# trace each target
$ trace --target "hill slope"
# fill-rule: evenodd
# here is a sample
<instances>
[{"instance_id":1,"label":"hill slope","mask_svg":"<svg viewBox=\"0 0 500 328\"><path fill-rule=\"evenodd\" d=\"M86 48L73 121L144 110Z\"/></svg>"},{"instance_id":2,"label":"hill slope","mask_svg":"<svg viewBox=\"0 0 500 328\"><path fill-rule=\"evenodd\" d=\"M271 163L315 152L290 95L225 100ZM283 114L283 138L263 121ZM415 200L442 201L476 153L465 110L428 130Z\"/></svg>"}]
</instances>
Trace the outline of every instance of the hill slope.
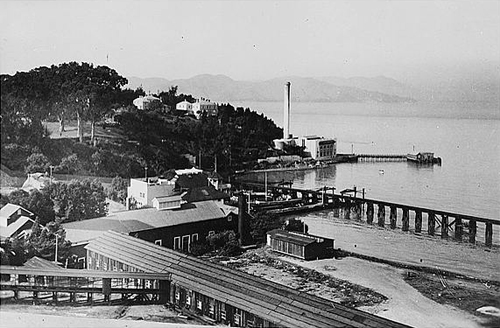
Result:
<instances>
[{"instance_id":1,"label":"hill slope","mask_svg":"<svg viewBox=\"0 0 500 328\"><path fill-rule=\"evenodd\" d=\"M243 81L237 81L223 75L199 75L188 79L170 80L158 78L149 78L143 79L135 77L130 77L127 87L135 89L141 85L145 91L156 92L169 89L173 85L177 85L180 93L192 94L197 97L209 98L219 102L223 102L232 100L249 101L283 101L283 86L286 81L292 82L292 100L306 102L402 102L411 101L409 97L383 93L373 88L369 90L357 87L353 85L339 86L319 79L296 77L286 77L257 82Z\"/></svg>"}]
</instances>

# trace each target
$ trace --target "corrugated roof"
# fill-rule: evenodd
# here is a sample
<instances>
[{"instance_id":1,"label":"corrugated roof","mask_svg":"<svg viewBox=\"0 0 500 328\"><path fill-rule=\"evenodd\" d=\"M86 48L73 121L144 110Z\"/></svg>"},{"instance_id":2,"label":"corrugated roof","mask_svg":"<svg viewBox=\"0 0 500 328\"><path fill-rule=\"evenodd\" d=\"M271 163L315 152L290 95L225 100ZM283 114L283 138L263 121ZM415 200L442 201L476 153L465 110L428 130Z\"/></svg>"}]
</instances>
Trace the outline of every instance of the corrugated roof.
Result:
<instances>
[{"instance_id":1,"label":"corrugated roof","mask_svg":"<svg viewBox=\"0 0 500 328\"><path fill-rule=\"evenodd\" d=\"M62 224L66 231L68 240L75 242L86 240L90 235L95 237L101 234L91 233L86 233L83 231L104 231L111 230L119 232L128 233L159 228L223 218L232 213L237 214L238 208L212 201L205 201L192 204L184 204L181 209L160 211L154 208L146 208L130 211L117 212L105 217Z\"/></svg>"},{"instance_id":2,"label":"corrugated roof","mask_svg":"<svg viewBox=\"0 0 500 328\"><path fill-rule=\"evenodd\" d=\"M284 230L277 229L270 231L266 233L274 238L285 241L304 246L317 242L318 237L306 234L295 232L291 232Z\"/></svg>"},{"instance_id":3,"label":"corrugated roof","mask_svg":"<svg viewBox=\"0 0 500 328\"><path fill-rule=\"evenodd\" d=\"M206 295L253 313L273 323L289 327L409 327L404 325L327 300L239 271L209 262L184 254L132 237L109 231L90 243L86 248L97 253L135 267L146 272L169 273L172 280Z\"/></svg>"}]
</instances>

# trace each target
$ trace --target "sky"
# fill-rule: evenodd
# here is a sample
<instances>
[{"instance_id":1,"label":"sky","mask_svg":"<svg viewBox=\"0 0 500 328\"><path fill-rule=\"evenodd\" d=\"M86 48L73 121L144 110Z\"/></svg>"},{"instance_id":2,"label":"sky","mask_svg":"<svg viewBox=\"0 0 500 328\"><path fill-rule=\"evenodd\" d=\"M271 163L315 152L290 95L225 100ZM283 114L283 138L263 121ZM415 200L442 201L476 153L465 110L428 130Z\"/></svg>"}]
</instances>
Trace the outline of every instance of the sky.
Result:
<instances>
[{"instance_id":1,"label":"sky","mask_svg":"<svg viewBox=\"0 0 500 328\"><path fill-rule=\"evenodd\" d=\"M0 0L0 72L10 74L38 67L72 61L108 65L124 76L159 77L170 79L188 78L200 74L223 74L237 80L258 80L286 76L374 76L383 75L404 80L424 74L431 76L439 71L495 68L499 72L500 50L500 0L410 1L363 0L313 1L84 1L26 1Z\"/></svg>"}]
</instances>

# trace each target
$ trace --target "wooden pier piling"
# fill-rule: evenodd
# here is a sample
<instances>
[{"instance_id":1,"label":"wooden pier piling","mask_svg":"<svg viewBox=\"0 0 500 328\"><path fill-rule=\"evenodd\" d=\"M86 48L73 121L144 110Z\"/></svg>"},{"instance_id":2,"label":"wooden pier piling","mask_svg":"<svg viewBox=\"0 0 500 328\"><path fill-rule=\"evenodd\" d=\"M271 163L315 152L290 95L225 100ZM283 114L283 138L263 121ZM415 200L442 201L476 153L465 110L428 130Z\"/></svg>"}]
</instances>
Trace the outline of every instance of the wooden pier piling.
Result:
<instances>
[{"instance_id":1,"label":"wooden pier piling","mask_svg":"<svg viewBox=\"0 0 500 328\"><path fill-rule=\"evenodd\" d=\"M485 240L485 242L486 246L490 247L492 246L492 242L493 230L492 223L488 223L490 222L486 223Z\"/></svg>"},{"instance_id":2,"label":"wooden pier piling","mask_svg":"<svg viewBox=\"0 0 500 328\"><path fill-rule=\"evenodd\" d=\"M457 216L455 219L455 240L458 241L462 241L463 231L463 225L462 220L460 216Z\"/></svg>"},{"instance_id":3,"label":"wooden pier piling","mask_svg":"<svg viewBox=\"0 0 500 328\"><path fill-rule=\"evenodd\" d=\"M396 228L397 220L397 209L395 205L391 205L393 206L390 206L390 227L391 229L395 229Z\"/></svg>"},{"instance_id":4,"label":"wooden pier piling","mask_svg":"<svg viewBox=\"0 0 500 328\"><path fill-rule=\"evenodd\" d=\"M428 234L432 236L436 235L435 234L435 213L431 211L432 212L428 212Z\"/></svg>"},{"instance_id":5,"label":"wooden pier piling","mask_svg":"<svg viewBox=\"0 0 500 328\"><path fill-rule=\"evenodd\" d=\"M325 188L318 190L304 190L303 189L281 187L269 187L274 197L282 195L298 195L296 199L300 204L295 203L293 207L286 208L291 211L282 211L281 213L303 212L305 210L311 211L317 209L332 208L334 217L340 217L346 219L364 219L366 214L366 223L374 224L375 206L377 207L377 226L385 227L385 217L386 207L390 208L389 225L392 230L398 227L397 219L398 211L402 212L401 230L406 232L413 229L416 234L422 233L422 230L425 226L428 235L432 236L436 235L436 230L438 226L440 238L445 239L452 237L457 241L464 241L464 235L468 235L468 242L476 244L477 225L481 223L481 231L485 231L484 245L491 248L497 240L493 235L496 231L493 226L500 227L500 220L492 218L487 218L462 214L435 209L383 201L350 195L330 193L324 192ZM257 183L249 183L258 190L264 189ZM426 216L427 226L423 222L424 218L423 212ZM413 212L415 217L414 222L410 222ZM363 216L364 205L366 205L366 211Z\"/></svg>"},{"instance_id":6,"label":"wooden pier piling","mask_svg":"<svg viewBox=\"0 0 500 328\"><path fill-rule=\"evenodd\" d=\"M420 210L416 210L415 215L415 232L417 233L421 233L422 227L422 211Z\"/></svg>"},{"instance_id":7,"label":"wooden pier piling","mask_svg":"<svg viewBox=\"0 0 500 328\"><path fill-rule=\"evenodd\" d=\"M385 226L385 206L381 204L378 204L378 226L383 227Z\"/></svg>"},{"instance_id":8,"label":"wooden pier piling","mask_svg":"<svg viewBox=\"0 0 500 328\"><path fill-rule=\"evenodd\" d=\"M367 202L367 211L366 209L367 223L369 224L373 224L374 210L374 206L372 202Z\"/></svg>"},{"instance_id":9,"label":"wooden pier piling","mask_svg":"<svg viewBox=\"0 0 500 328\"><path fill-rule=\"evenodd\" d=\"M442 215L441 226L441 238L446 239L448 238L448 216L446 215Z\"/></svg>"},{"instance_id":10,"label":"wooden pier piling","mask_svg":"<svg viewBox=\"0 0 500 328\"><path fill-rule=\"evenodd\" d=\"M402 217L402 231L409 231L409 209L406 207L405 207L401 210L403 210Z\"/></svg>"},{"instance_id":11,"label":"wooden pier piling","mask_svg":"<svg viewBox=\"0 0 500 328\"><path fill-rule=\"evenodd\" d=\"M477 224L475 220L470 220L469 223L469 242L473 244L475 244L476 240L477 226Z\"/></svg>"}]
</instances>

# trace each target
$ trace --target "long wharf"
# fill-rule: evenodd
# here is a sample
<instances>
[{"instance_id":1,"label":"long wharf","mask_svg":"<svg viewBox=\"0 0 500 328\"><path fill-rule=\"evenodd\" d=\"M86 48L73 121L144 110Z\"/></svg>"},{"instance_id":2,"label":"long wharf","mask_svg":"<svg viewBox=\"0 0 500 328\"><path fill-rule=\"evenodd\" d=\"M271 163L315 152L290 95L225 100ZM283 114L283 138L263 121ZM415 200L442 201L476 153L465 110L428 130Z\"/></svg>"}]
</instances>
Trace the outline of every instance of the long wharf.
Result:
<instances>
[{"instance_id":1,"label":"long wharf","mask_svg":"<svg viewBox=\"0 0 500 328\"><path fill-rule=\"evenodd\" d=\"M291 200L300 200L300 204L292 203L288 208L285 204L281 208L268 210L276 214L286 214L318 210L329 208L339 212L344 219L355 219L360 220L365 219L368 224L376 224L381 227L389 227L393 230L400 226L403 231L413 231L418 234L425 230L429 236L439 235L443 239L453 238L457 241L467 241L473 244L477 242L478 231L484 231L484 244L488 247L493 247L493 230L500 230L500 220L475 216L418 206L385 201L329 192L332 188L322 188L318 190L311 190L294 188L282 186L265 186L261 183L251 182L239 182L241 187L254 191L262 191L266 189L272 200L283 198L283 196ZM496 237L495 244L500 244L500 234Z\"/></svg>"}]
</instances>

